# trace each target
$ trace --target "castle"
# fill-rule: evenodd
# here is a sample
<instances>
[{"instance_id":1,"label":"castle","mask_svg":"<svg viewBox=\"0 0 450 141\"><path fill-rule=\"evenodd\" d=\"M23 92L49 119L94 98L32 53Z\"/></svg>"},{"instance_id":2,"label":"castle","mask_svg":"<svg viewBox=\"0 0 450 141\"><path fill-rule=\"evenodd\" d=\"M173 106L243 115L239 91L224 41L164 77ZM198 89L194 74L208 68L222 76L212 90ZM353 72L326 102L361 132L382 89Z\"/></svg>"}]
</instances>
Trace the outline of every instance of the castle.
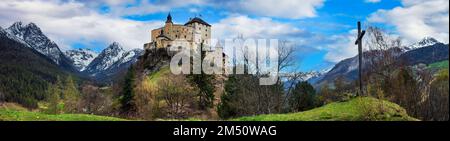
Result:
<instances>
[{"instance_id":1,"label":"castle","mask_svg":"<svg viewBox=\"0 0 450 141\"><path fill-rule=\"evenodd\" d=\"M197 47L201 45L208 47L211 45L211 25L206 22L198 17L192 18L186 23L184 25L180 24L175 24L173 23L171 14L169 13L165 22L165 26L151 31L151 42L144 45L144 49L157 48L163 48L178 47L182 46L186 47L193 48Z\"/></svg>"}]
</instances>

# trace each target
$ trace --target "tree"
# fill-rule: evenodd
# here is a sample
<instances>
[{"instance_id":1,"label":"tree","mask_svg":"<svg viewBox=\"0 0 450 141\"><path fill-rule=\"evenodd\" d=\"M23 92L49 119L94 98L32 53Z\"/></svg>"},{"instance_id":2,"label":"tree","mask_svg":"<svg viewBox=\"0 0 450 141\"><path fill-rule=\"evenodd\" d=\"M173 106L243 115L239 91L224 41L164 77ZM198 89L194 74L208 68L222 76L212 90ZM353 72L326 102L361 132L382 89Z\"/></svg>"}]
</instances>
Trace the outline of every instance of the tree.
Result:
<instances>
[{"instance_id":1,"label":"tree","mask_svg":"<svg viewBox=\"0 0 450 141\"><path fill-rule=\"evenodd\" d=\"M5 100L5 96L0 90L0 102L4 102Z\"/></svg>"},{"instance_id":2,"label":"tree","mask_svg":"<svg viewBox=\"0 0 450 141\"><path fill-rule=\"evenodd\" d=\"M61 90L62 84L62 83L59 76L58 78L57 76L57 80L56 84L50 85L47 91L47 92L49 95L49 97L47 99L48 104L49 104L47 109L46 112L50 114L58 114L62 112L62 108L60 104L60 99L62 92L62 88Z\"/></svg>"},{"instance_id":3,"label":"tree","mask_svg":"<svg viewBox=\"0 0 450 141\"><path fill-rule=\"evenodd\" d=\"M110 95L106 94L106 93L101 91L98 87L93 85L89 82L85 82L82 86L82 93L79 104L79 109L81 109L81 112L89 114L104 115L108 115L110 111L111 107L112 104Z\"/></svg>"},{"instance_id":4,"label":"tree","mask_svg":"<svg viewBox=\"0 0 450 141\"><path fill-rule=\"evenodd\" d=\"M284 93L282 85L259 85L259 77L254 75L244 74L238 75L231 75L227 81L225 81L225 93L221 96L221 101L218 106L218 113L221 118L227 118L241 116L255 115L264 114L279 113L281 108L282 96Z\"/></svg>"},{"instance_id":5,"label":"tree","mask_svg":"<svg viewBox=\"0 0 450 141\"><path fill-rule=\"evenodd\" d=\"M447 121L449 120L449 73L448 69L444 69L440 71L439 71L435 79L431 81L430 87L430 91L428 94L427 99L422 106L422 110L420 114L423 120Z\"/></svg>"},{"instance_id":6,"label":"tree","mask_svg":"<svg viewBox=\"0 0 450 141\"><path fill-rule=\"evenodd\" d=\"M320 105L324 105L330 103L334 101L338 101L338 99L335 93L333 93L330 89L328 85L323 85L325 86L322 86L318 93L319 97L318 96L319 104Z\"/></svg>"},{"instance_id":7,"label":"tree","mask_svg":"<svg viewBox=\"0 0 450 141\"><path fill-rule=\"evenodd\" d=\"M312 85L305 81L301 82L299 82L293 90L291 98L289 103L291 111L295 112L308 110L314 108L315 106L316 100L315 93L316 93Z\"/></svg>"},{"instance_id":8,"label":"tree","mask_svg":"<svg viewBox=\"0 0 450 141\"><path fill-rule=\"evenodd\" d=\"M259 85L260 81L260 78L266 77L275 73L279 76L282 76L281 72L292 68L295 63L295 58L294 54L295 50L295 46L291 45L286 41L281 41L277 49L277 61L278 65L276 66L275 71L270 72L259 67L263 62L271 62L273 58L266 56L261 56L257 53L248 53L249 50L247 46L238 47L237 49L242 49L236 51L242 51L243 56L243 60L233 60L235 67L233 70L238 70L235 68L244 68L244 74L230 75L228 79L225 83L225 93L221 96L221 100L217 108L219 116L222 118L226 118L251 115L266 114L279 113L283 111L283 107L286 105L287 101L285 90L283 79L285 78L296 82L301 77L297 73L293 76L289 75L285 77L277 77L275 85ZM256 72L256 74L248 74L248 72ZM256 58L257 62L251 61Z\"/></svg>"},{"instance_id":9,"label":"tree","mask_svg":"<svg viewBox=\"0 0 450 141\"><path fill-rule=\"evenodd\" d=\"M218 106L217 109L219 117L220 117L223 119L232 118L230 117L235 117L238 115L237 110L234 106L233 103L238 97L237 98L238 90L238 86L237 79L235 75L231 75L225 83L225 91L223 95L221 97L221 101Z\"/></svg>"},{"instance_id":10,"label":"tree","mask_svg":"<svg viewBox=\"0 0 450 141\"><path fill-rule=\"evenodd\" d=\"M193 87L190 87L189 83L184 78L184 76L179 75L168 78L165 78L162 82L160 86L159 91L163 100L164 100L167 105L166 111L167 113L168 118L176 118L174 119L184 118L188 117L189 113L188 106L193 104L193 100L195 96L195 91Z\"/></svg>"},{"instance_id":11,"label":"tree","mask_svg":"<svg viewBox=\"0 0 450 141\"><path fill-rule=\"evenodd\" d=\"M155 118L162 117L161 114L162 114L162 110L160 110L159 101L157 97L159 96L158 90L158 86L153 84L149 80L145 79L143 79L136 85L138 85L135 89L134 104L136 108L137 115L136 116L142 119L147 120L151 120Z\"/></svg>"},{"instance_id":12,"label":"tree","mask_svg":"<svg viewBox=\"0 0 450 141\"><path fill-rule=\"evenodd\" d=\"M212 82L212 81L214 78L215 77L211 75L207 75L202 73L203 74L197 74L189 75L188 78L192 84L198 88L199 90L197 95L199 100L199 105L201 109L205 109L210 107L213 106L214 94L215 88Z\"/></svg>"},{"instance_id":13,"label":"tree","mask_svg":"<svg viewBox=\"0 0 450 141\"><path fill-rule=\"evenodd\" d=\"M75 112L77 109L77 105L79 100L79 96L80 94L73 80L72 76L70 76L66 78L66 79L62 93L62 98L64 102L64 110L67 112Z\"/></svg>"},{"instance_id":14,"label":"tree","mask_svg":"<svg viewBox=\"0 0 450 141\"><path fill-rule=\"evenodd\" d=\"M213 83L214 79L215 79L214 75L205 74L203 71L203 66L200 67L201 71L201 74L191 74L187 76L189 82L199 89L197 96L198 96L199 100L199 105L201 109L205 109L213 106L214 98L215 87ZM203 44L201 44L201 60L203 60L204 59L206 55L206 51L203 51Z\"/></svg>"},{"instance_id":15,"label":"tree","mask_svg":"<svg viewBox=\"0 0 450 141\"><path fill-rule=\"evenodd\" d=\"M135 112L135 107L133 99L134 99L134 95L135 79L136 79L134 67L130 67L125 77L122 93L122 96L120 97L121 109L121 113L127 115L136 113Z\"/></svg>"},{"instance_id":16,"label":"tree","mask_svg":"<svg viewBox=\"0 0 450 141\"><path fill-rule=\"evenodd\" d=\"M401 68L398 72L396 76L394 76L391 80L386 83L385 84L385 91L390 100L394 102L407 109L408 113L411 115L417 115L418 106L417 108L417 106L420 102L421 97L417 86L418 83L416 81L409 71L405 68Z\"/></svg>"}]
</instances>

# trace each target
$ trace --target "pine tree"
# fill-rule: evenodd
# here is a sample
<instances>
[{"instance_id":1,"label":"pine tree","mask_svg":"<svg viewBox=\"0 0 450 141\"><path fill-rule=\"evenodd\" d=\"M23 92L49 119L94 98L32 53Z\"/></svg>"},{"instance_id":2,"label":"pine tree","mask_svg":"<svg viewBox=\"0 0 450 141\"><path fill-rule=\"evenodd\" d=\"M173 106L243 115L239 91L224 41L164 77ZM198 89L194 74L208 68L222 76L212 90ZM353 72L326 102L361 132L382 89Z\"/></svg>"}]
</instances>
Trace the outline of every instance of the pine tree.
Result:
<instances>
[{"instance_id":1,"label":"pine tree","mask_svg":"<svg viewBox=\"0 0 450 141\"><path fill-rule=\"evenodd\" d=\"M315 93L316 93L312 85L305 81L306 82L301 82L297 84L296 85L294 89L293 88L292 96L290 99L290 104L291 110L295 112L308 110L314 108L316 99L315 98Z\"/></svg>"},{"instance_id":2,"label":"pine tree","mask_svg":"<svg viewBox=\"0 0 450 141\"><path fill-rule=\"evenodd\" d=\"M76 85L73 80L72 76L68 76L70 77L67 77L64 84L65 84L63 91L63 95L62 95L64 102L64 111L69 112L75 112L79 97L80 93L77 88Z\"/></svg>"},{"instance_id":3,"label":"pine tree","mask_svg":"<svg viewBox=\"0 0 450 141\"><path fill-rule=\"evenodd\" d=\"M225 92L221 97L221 101L217 108L218 114L222 119L225 119L237 116L237 113L232 104L232 103L237 97L237 90L238 88L237 83L237 79L235 75L231 75L225 83Z\"/></svg>"},{"instance_id":4,"label":"pine tree","mask_svg":"<svg viewBox=\"0 0 450 141\"><path fill-rule=\"evenodd\" d=\"M135 72L134 67L130 67L127 73L125 78L124 85L121 98L120 97L121 109L122 114L127 114L134 113L135 108L134 107L134 100L133 102L134 96L134 92L135 76Z\"/></svg>"},{"instance_id":5,"label":"pine tree","mask_svg":"<svg viewBox=\"0 0 450 141\"><path fill-rule=\"evenodd\" d=\"M47 92L49 95L49 97L47 99L48 104L49 104L47 109L47 113L52 114L59 114L61 112L60 107L60 98L61 92L60 85L57 84L61 84L59 80L60 80L58 76L57 82L56 84L50 85L47 91Z\"/></svg>"},{"instance_id":6,"label":"pine tree","mask_svg":"<svg viewBox=\"0 0 450 141\"><path fill-rule=\"evenodd\" d=\"M204 74L203 69L201 65L201 74L191 74L187 76L188 80L195 86L199 89L197 96L199 97L199 105L201 109L205 109L213 106L214 96L215 87L213 84L213 80L216 78L212 75ZM203 52L203 44L201 44L201 60L205 59L206 53L204 50Z\"/></svg>"}]
</instances>

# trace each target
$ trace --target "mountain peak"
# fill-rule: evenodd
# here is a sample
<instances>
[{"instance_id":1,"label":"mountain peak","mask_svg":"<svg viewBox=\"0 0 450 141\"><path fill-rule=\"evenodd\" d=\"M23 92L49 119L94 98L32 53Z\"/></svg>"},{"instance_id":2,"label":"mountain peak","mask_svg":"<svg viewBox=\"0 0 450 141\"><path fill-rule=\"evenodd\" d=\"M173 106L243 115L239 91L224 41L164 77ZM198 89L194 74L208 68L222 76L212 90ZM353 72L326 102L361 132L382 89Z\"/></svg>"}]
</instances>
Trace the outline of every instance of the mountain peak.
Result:
<instances>
[{"instance_id":1,"label":"mountain peak","mask_svg":"<svg viewBox=\"0 0 450 141\"><path fill-rule=\"evenodd\" d=\"M429 36L425 37L421 40L411 45L410 44L410 48L414 49L417 48L429 46L439 43L440 43L439 41L432 37L427 37Z\"/></svg>"},{"instance_id":2,"label":"mountain peak","mask_svg":"<svg viewBox=\"0 0 450 141\"><path fill-rule=\"evenodd\" d=\"M63 58L64 56L63 54L55 42L51 41L41 30L35 23L29 23L25 25L20 21L14 23L8 28L5 30L10 34L8 35L14 36L15 39L20 40L28 46L34 49L40 53L48 57L52 60L57 64L59 65L61 61L67 61L67 59Z\"/></svg>"},{"instance_id":3,"label":"mountain peak","mask_svg":"<svg viewBox=\"0 0 450 141\"><path fill-rule=\"evenodd\" d=\"M96 57L92 61L86 68L83 72L84 72L96 77L102 77L110 75L110 73L115 71L118 70L123 70L124 68L128 68L132 63L136 62L138 57L142 54L143 50L139 50L135 49L127 51L125 51L121 45L117 42L113 42L106 48Z\"/></svg>"},{"instance_id":4,"label":"mountain peak","mask_svg":"<svg viewBox=\"0 0 450 141\"><path fill-rule=\"evenodd\" d=\"M13 23L10 27L7 28L7 31L11 34L17 36L18 38L23 39L25 26L22 25L24 24L21 21Z\"/></svg>"},{"instance_id":5,"label":"mountain peak","mask_svg":"<svg viewBox=\"0 0 450 141\"><path fill-rule=\"evenodd\" d=\"M107 48L107 49L114 50L123 50L123 48L118 42L114 42L110 44Z\"/></svg>"},{"instance_id":6,"label":"mountain peak","mask_svg":"<svg viewBox=\"0 0 450 141\"><path fill-rule=\"evenodd\" d=\"M115 40L111 45L117 46L121 45L117 42Z\"/></svg>"},{"instance_id":7,"label":"mountain peak","mask_svg":"<svg viewBox=\"0 0 450 141\"><path fill-rule=\"evenodd\" d=\"M85 48L80 48L73 50L69 50L65 52L65 55L70 58L70 59L74 61L74 65L79 71L83 71L89 64L90 63L94 60L94 58L98 56L98 54L89 49Z\"/></svg>"},{"instance_id":8,"label":"mountain peak","mask_svg":"<svg viewBox=\"0 0 450 141\"><path fill-rule=\"evenodd\" d=\"M23 22L21 21L16 21L18 22L14 22L11 26L12 27L19 27L20 28L24 27L23 24Z\"/></svg>"},{"instance_id":9,"label":"mountain peak","mask_svg":"<svg viewBox=\"0 0 450 141\"><path fill-rule=\"evenodd\" d=\"M30 29L35 30L41 32L40 28L35 24L35 23L31 22L29 24L25 26L26 28L32 30Z\"/></svg>"}]
</instances>

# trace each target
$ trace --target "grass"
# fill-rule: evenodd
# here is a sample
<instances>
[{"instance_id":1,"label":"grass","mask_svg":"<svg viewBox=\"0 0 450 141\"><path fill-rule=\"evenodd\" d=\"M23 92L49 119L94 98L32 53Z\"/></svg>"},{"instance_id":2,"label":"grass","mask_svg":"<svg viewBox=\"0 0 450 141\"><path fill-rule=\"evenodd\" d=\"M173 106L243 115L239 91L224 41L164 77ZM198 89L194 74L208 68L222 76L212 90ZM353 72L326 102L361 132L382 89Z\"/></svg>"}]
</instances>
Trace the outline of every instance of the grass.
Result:
<instances>
[{"instance_id":1,"label":"grass","mask_svg":"<svg viewBox=\"0 0 450 141\"><path fill-rule=\"evenodd\" d=\"M170 69L167 65L166 67L162 67L160 70L150 74L147 76L147 80L150 85L152 85L156 86L161 79L167 76L170 72Z\"/></svg>"},{"instance_id":2,"label":"grass","mask_svg":"<svg viewBox=\"0 0 450 141\"><path fill-rule=\"evenodd\" d=\"M448 69L449 67L449 62L448 60L444 60L446 61L437 62L429 65L428 68L439 69Z\"/></svg>"},{"instance_id":3,"label":"grass","mask_svg":"<svg viewBox=\"0 0 450 141\"><path fill-rule=\"evenodd\" d=\"M275 114L252 116L244 117L233 119L231 121L368 121L414 121L418 120L407 115L405 110L398 105L390 102L385 101L367 97L362 98L357 98L350 100L346 102L341 102L333 103L317 108L307 111L297 113L281 114Z\"/></svg>"},{"instance_id":4,"label":"grass","mask_svg":"<svg viewBox=\"0 0 450 141\"><path fill-rule=\"evenodd\" d=\"M417 121L417 119L410 117L403 108L396 104L386 101L368 97L363 97L361 98L357 98L344 102L337 102L328 104L324 106L303 112L283 114L275 114L251 116L232 119L230 121ZM54 115L37 112L33 112L13 104L5 106L5 104L0 105L0 121L126 121L123 119L112 117L101 116L82 114L60 114ZM182 121L203 121L198 119L193 118L184 120ZM169 119L162 119L158 121L173 121Z\"/></svg>"},{"instance_id":5,"label":"grass","mask_svg":"<svg viewBox=\"0 0 450 141\"><path fill-rule=\"evenodd\" d=\"M28 110L14 104L9 104L5 105L1 105L0 108L0 121L125 121L125 119L123 119L112 117L102 116L83 114L55 114L55 115L38 112L28 111Z\"/></svg>"}]
</instances>

